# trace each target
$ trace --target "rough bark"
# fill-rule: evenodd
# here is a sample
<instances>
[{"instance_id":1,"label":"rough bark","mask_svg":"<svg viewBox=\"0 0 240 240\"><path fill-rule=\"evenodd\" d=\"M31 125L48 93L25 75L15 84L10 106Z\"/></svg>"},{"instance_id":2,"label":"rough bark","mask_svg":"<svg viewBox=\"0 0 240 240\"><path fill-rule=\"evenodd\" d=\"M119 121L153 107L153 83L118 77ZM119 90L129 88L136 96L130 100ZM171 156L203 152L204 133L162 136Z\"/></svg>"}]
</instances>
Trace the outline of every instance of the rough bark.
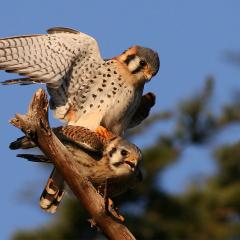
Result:
<instances>
[{"instance_id":1,"label":"rough bark","mask_svg":"<svg viewBox=\"0 0 240 240\"><path fill-rule=\"evenodd\" d=\"M28 113L24 115L16 114L14 118L9 122L21 130L35 142L46 156L50 158L73 192L80 201L84 208L88 211L92 218L92 223L95 223L105 235L108 239L125 240L136 239L123 223L120 222L106 210L104 198L100 195L88 180L82 177L81 171L73 160L72 156L58 139L52 131L49 125L48 118L48 102L46 94L43 89L39 89L34 95L32 100L29 106Z\"/></svg>"}]
</instances>

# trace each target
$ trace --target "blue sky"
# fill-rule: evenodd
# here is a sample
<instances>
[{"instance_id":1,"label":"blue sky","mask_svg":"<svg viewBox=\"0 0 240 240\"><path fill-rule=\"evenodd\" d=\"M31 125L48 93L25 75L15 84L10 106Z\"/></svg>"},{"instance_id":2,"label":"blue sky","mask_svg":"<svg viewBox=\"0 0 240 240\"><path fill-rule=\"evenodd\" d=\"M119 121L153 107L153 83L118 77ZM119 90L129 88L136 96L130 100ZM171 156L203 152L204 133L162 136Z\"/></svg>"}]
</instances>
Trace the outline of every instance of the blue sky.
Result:
<instances>
[{"instance_id":1,"label":"blue sky","mask_svg":"<svg viewBox=\"0 0 240 240\"><path fill-rule=\"evenodd\" d=\"M117 55L129 47L136 44L150 47L158 51L161 59L161 68L159 73L146 87L146 91L154 91L157 96L157 103L154 110L165 110L175 107L181 99L192 95L202 87L206 76L213 75L216 80L216 88L214 102L214 109L219 110L222 103L229 101L232 92L240 86L239 81L240 71L237 67L227 63L224 59L224 53L228 50L240 50L240 17L239 13L240 1L234 0L225 1L221 0L206 1L174 0L165 1L159 0L142 1L138 0L104 1L91 0L87 1L74 0L70 1L56 0L49 1L45 0L33 1L23 0L19 1L2 1L0 19L0 37L4 37L23 34L44 33L46 29L55 26L62 26L75 28L92 36L98 40L103 58L107 58ZM1 106L0 123L0 131L1 161L2 165L0 177L1 181L1 222L0 239L7 239L14 230L21 228L29 228L44 223L51 217L40 210L38 206L38 196L42 189L38 187L44 185L48 174L38 165L29 163L15 157L16 153L9 150L8 145L10 141L21 135L19 131L8 124L8 120L17 112L25 113L30 98L38 86L31 86L23 87L17 86L9 87L1 86L0 91ZM183 188L187 174L194 175L213 172L214 167L210 160L201 161L201 158L208 159L207 148L193 147L186 149L186 154L180 164L168 170L163 179L164 185L169 191L177 191ZM33 201L28 201L21 193L21 189L31 189L33 193L32 197ZM232 132L227 132L224 136L230 134L230 138L239 136L239 127ZM0 80L15 77L0 71ZM160 126L159 132L163 133L169 129ZM144 145L144 142L137 140L138 145ZM190 161L193 157L194 161Z\"/></svg>"}]
</instances>

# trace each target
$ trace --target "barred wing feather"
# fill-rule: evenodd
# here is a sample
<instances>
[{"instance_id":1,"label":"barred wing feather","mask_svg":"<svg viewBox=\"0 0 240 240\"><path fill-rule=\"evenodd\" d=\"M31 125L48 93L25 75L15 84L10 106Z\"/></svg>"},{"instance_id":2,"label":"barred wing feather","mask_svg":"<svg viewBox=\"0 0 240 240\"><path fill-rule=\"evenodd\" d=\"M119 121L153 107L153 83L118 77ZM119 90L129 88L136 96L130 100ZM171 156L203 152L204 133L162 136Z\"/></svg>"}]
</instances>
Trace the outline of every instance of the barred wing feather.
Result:
<instances>
[{"instance_id":1,"label":"barred wing feather","mask_svg":"<svg viewBox=\"0 0 240 240\"><path fill-rule=\"evenodd\" d=\"M47 83L49 87L55 88L61 86L62 81L68 79L67 74L77 59L80 65L81 61L90 56L93 57L97 62L102 60L100 55L98 45L95 39L85 34L72 29L62 28L53 28L48 30L48 34L23 36L0 39L0 69L9 72L17 73L21 75L27 76L27 78L5 81L5 84L17 83L24 84L25 80L27 84L29 83L42 82Z\"/></svg>"}]
</instances>

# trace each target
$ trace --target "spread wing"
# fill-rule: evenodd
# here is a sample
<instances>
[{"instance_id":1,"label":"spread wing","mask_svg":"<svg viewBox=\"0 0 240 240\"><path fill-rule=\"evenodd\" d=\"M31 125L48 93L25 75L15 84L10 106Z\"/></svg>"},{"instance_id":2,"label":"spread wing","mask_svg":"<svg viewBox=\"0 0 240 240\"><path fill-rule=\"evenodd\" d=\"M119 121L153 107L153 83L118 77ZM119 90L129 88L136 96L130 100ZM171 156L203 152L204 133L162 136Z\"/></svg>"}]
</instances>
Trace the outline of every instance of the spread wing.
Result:
<instances>
[{"instance_id":1,"label":"spread wing","mask_svg":"<svg viewBox=\"0 0 240 240\"><path fill-rule=\"evenodd\" d=\"M48 30L48 34L23 36L0 39L0 69L9 72L27 76L27 78L9 80L2 83L5 84L11 84L15 83L26 84L38 82L48 83L48 87L57 88L67 77L68 72L69 72L74 64L79 64L86 59L92 58L95 62L102 61L99 51L98 45L95 39L83 33L67 28L53 28Z\"/></svg>"}]
</instances>

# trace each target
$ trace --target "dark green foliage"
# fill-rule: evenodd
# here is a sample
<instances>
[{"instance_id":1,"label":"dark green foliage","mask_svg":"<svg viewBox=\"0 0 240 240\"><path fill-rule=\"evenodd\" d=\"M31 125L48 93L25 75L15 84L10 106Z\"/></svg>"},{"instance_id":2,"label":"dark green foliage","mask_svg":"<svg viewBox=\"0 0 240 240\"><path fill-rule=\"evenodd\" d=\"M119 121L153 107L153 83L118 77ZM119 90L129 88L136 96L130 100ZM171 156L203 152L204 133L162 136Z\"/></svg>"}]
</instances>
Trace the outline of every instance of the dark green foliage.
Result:
<instances>
[{"instance_id":1,"label":"dark green foliage","mask_svg":"<svg viewBox=\"0 0 240 240\"><path fill-rule=\"evenodd\" d=\"M213 150L213 156L217 166L217 173L213 176L208 178L201 187L190 183L187 192L176 195L172 195L166 192L157 184L157 180L165 168L178 161L180 156L184 157L183 150L192 144L210 144L221 129L240 119L240 101L235 99L233 103L223 108L222 114L218 117L211 112L210 103L213 91L213 79L208 77L204 89L195 96L188 100L184 100L179 106L178 112L164 114L156 113L145 123L128 134L132 137L138 136L147 130L153 124L161 124L160 120L168 121L170 117L176 124L170 135L158 137L154 144L143 150L144 160L144 181L134 189L114 200L115 204L118 205L126 218L126 224L135 235L137 239L143 239L154 240L158 239L167 240L205 240L240 239L240 142L234 143L230 145L220 146ZM14 234L13 240L44 239L52 240L69 239L105 239L96 229L91 229L87 219L89 218L76 199L66 198L58 214L53 222L44 227L29 231L20 231Z\"/></svg>"},{"instance_id":2,"label":"dark green foliage","mask_svg":"<svg viewBox=\"0 0 240 240\"><path fill-rule=\"evenodd\" d=\"M213 89L213 80L210 76L206 82L204 90L190 100L184 101L180 104L179 109L178 123L176 133L177 137L181 139L181 141L192 143L202 143L207 140L207 139L212 133L215 129L217 127L215 121L216 121L209 110L209 102L211 98Z\"/></svg>"}]
</instances>

